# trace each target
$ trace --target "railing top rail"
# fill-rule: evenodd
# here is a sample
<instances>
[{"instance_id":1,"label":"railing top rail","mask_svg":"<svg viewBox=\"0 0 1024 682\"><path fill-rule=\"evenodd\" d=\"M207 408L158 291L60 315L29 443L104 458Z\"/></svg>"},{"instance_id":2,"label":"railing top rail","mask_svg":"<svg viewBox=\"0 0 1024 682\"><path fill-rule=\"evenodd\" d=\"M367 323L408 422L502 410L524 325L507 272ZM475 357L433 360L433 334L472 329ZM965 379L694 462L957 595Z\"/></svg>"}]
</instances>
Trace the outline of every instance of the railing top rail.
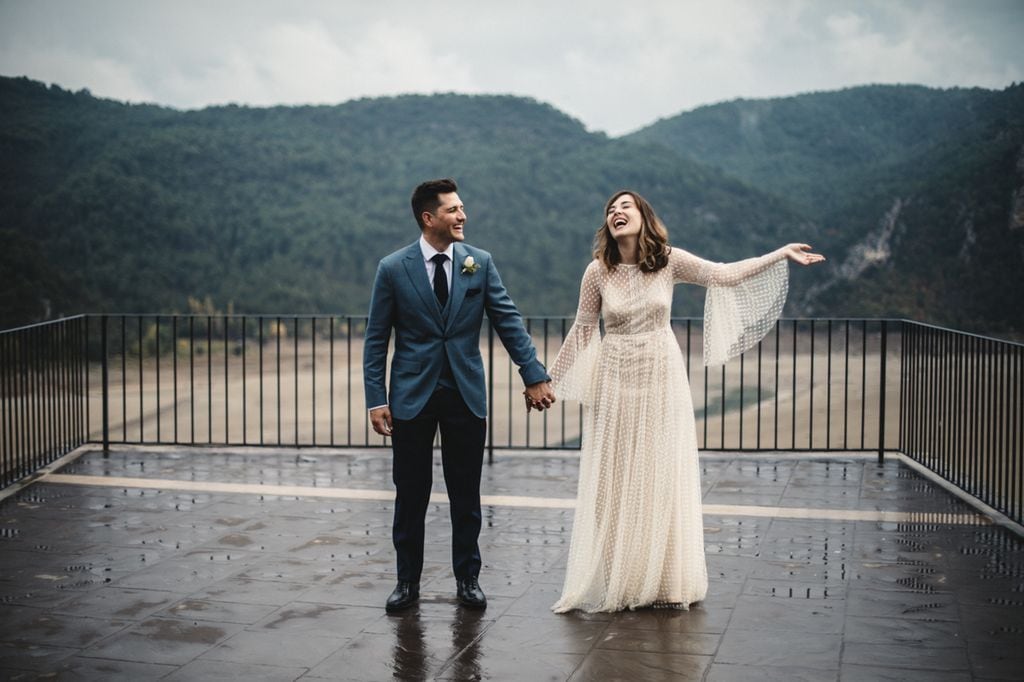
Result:
<instances>
[{"instance_id":1,"label":"railing top rail","mask_svg":"<svg viewBox=\"0 0 1024 682\"><path fill-rule=\"evenodd\" d=\"M75 317L142 318L212 318L217 319L245 317L249 318L280 319L298 318L305 319L315 318L320 319L355 318L367 318L367 313L347 314L341 313L176 313L86 313ZM780 317L779 321L818 322L883 322L914 322L898 318L829 317ZM523 315L524 318L534 320L554 320L575 319L575 313L559 315ZM672 316L671 321L702 321L703 317Z\"/></svg>"},{"instance_id":2,"label":"railing top rail","mask_svg":"<svg viewBox=\"0 0 1024 682\"><path fill-rule=\"evenodd\" d=\"M309 319L313 318L320 319L367 318L367 313L353 314L321 313L165 313L88 313L83 316L94 318L166 318L225 319L244 318L281 319Z\"/></svg>"},{"instance_id":3,"label":"railing top rail","mask_svg":"<svg viewBox=\"0 0 1024 682\"><path fill-rule=\"evenodd\" d=\"M1002 339L964 331L952 329L932 324L920 322L912 320L902 319L901 322L923 328L987 341L994 341L998 343L1020 348L1024 348L1024 343L1015 342L1010 340Z\"/></svg>"},{"instance_id":4,"label":"railing top rail","mask_svg":"<svg viewBox=\"0 0 1024 682\"><path fill-rule=\"evenodd\" d=\"M69 322L77 319L89 317L89 314L76 314L78 315L69 316L32 324L12 328L0 330L0 334L7 334L25 331L32 329L56 325Z\"/></svg>"},{"instance_id":5,"label":"railing top rail","mask_svg":"<svg viewBox=\"0 0 1024 682\"><path fill-rule=\"evenodd\" d=\"M366 318L367 314L315 313L168 313L84 313L13 328L0 331L0 335L20 332L55 325L82 318L103 318L116 319L120 318L205 319L227 320L244 318L265 320L310 319L322 320L361 319ZM878 323L882 322L913 325L917 327L983 340L991 341L1017 348L1024 348L1024 343L948 328L933 324L902 318L828 317L781 317L779 323L828 323ZM574 319L574 314L567 315L524 315L525 318L534 321L564 321ZM671 321L675 323L703 321L701 317L672 317Z\"/></svg>"},{"instance_id":6,"label":"railing top rail","mask_svg":"<svg viewBox=\"0 0 1024 682\"><path fill-rule=\"evenodd\" d=\"M800 322L826 322L830 321L835 322L882 322L897 323L906 321L898 318L874 318L852 317L780 317L778 321L785 322L791 322L795 321ZM574 319L575 313L566 315L523 315L524 318L536 320L551 320ZM671 316L672 322L689 321L699 322L703 320L703 317Z\"/></svg>"}]
</instances>

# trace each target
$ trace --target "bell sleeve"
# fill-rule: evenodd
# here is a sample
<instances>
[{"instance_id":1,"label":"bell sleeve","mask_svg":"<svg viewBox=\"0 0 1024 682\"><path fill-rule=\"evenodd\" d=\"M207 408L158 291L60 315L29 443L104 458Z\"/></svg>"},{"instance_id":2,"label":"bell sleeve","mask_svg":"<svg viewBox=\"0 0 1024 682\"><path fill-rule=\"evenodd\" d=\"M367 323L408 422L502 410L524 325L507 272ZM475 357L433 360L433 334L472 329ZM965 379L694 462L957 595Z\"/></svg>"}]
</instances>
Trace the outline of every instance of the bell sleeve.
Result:
<instances>
[{"instance_id":1,"label":"bell sleeve","mask_svg":"<svg viewBox=\"0 0 1024 682\"><path fill-rule=\"evenodd\" d=\"M752 347L764 337L781 315L788 291L788 267L784 251L780 249L760 257L729 263L714 263L674 248L670 254L670 263L675 281L692 283L707 287L704 316L704 365L709 367L721 365Z\"/></svg>"},{"instance_id":2,"label":"bell sleeve","mask_svg":"<svg viewBox=\"0 0 1024 682\"><path fill-rule=\"evenodd\" d=\"M589 391L596 370L600 348L599 316L601 306L600 279L600 264L594 260L585 272L582 280L578 308L574 323L566 336L550 371L557 399L589 402Z\"/></svg>"}]
</instances>

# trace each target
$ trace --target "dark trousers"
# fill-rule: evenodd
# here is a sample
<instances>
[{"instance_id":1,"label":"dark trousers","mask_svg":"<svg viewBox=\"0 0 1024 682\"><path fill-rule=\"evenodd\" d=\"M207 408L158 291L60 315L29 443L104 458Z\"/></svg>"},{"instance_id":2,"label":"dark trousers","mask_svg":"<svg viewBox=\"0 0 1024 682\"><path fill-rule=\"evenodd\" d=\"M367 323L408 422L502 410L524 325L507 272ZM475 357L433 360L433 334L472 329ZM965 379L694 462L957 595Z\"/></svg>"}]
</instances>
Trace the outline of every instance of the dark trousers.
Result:
<instances>
[{"instance_id":1,"label":"dark trousers","mask_svg":"<svg viewBox=\"0 0 1024 682\"><path fill-rule=\"evenodd\" d=\"M486 432L486 420L478 417L469 410L458 391L444 387L438 387L420 414L410 420L393 420L393 479L396 489L393 541L397 554L398 580L419 583L423 564L424 546L424 523L432 485L433 443L436 432L440 426L443 471L449 499L452 528L452 558L454 574L458 580L479 576L481 562L478 541L481 526L480 481Z\"/></svg>"}]
</instances>

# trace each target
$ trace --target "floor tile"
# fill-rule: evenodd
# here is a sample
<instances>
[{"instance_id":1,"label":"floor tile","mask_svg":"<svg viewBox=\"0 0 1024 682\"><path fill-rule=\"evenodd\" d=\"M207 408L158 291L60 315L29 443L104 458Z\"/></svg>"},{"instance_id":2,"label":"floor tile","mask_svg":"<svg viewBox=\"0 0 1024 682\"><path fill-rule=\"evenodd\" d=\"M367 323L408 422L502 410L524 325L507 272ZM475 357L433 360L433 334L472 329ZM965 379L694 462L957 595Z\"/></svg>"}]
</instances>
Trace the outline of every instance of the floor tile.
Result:
<instances>
[{"instance_id":1,"label":"floor tile","mask_svg":"<svg viewBox=\"0 0 1024 682\"><path fill-rule=\"evenodd\" d=\"M575 682L635 681L640 680L655 682L694 679L701 679L711 662L711 657L667 653L625 652L600 649L586 657L576 672L569 679Z\"/></svg>"},{"instance_id":2,"label":"floor tile","mask_svg":"<svg viewBox=\"0 0 1024 682\"><path fill-rule=\"evenodd\" d=\"M825 634L801 633L795 636L793 632L774 630L734 630L730 628L724 635L714 662L786 667L795 666L827 670L839 670L841 634Z\"/></svg>"},{"instance_id":3,"label":"floor tile","mask_svg":"<svg viewBox=\"0 0 1024 682\"><path fill-rule=\"evenodd\" d=\"M710 668L705 682L836 682L839 678L839 671L814 669L789 666L745 665L715 662Z\"/></svg>"},{"instance_id":4,"label":"floor tile","mask_svg":"<svg viewBox=\"0 0 1024 682\"><path fill-rule=\"evenodd\" d=\"M737 600L728 629L778 630L794 633L806 632L815 633L841 633L843 629L844 611L845 605L842 600L816 599L795 599L744 595Z\"/></svg>"},{"instance_id":5,"label":"floor tile","mask_svg":"<svg viewBox=\"0 0 1024 682\"><path fill-rule=\"evenodd\" d=\"M493 651L529 651L572 654L585 654L602 641L602 634L608 626L607 621L571 619L548 613L539 617L524 617L509 615L502 616L483 632L481 639L483 645Z\"/></svg>"},{"instance_id":6,"label":"floor tile","mask_svg":"<svg viewBox=\"0 0 1024 682\"><path fill-rule=\"evenodd\" d=\"M264 631L240 631L199 656L200 659L289 668L312 668L336 651L344 647L349 642L348 638L338 637L326 632L316 636L308 632L291 633Z\"/></svg>"},{"instance_id":7,"label":"floor tile","mask_svg":"<svg viewBox=\"0 0 1024 682\"><path fill-rule=\"evenodd\" d=\"M185 665L163 679L169 682L191 682L197 680L244 680L248 682L291 682L298 679L308 671L306 667L296 667L292 668L277 666L251 664L244 662L230 662L201 659Z\"/></svg>"},{"instance_id":8,"label":"floor tile","mask_svg":"<svg viewBox=\"0 0 1024 682\"><path fill-rule=\"evenodd\" d=\"M842 663L858 664L869 663L877 667L904 668L917 670L968 671L969 667L966 647L925 647L912 644L890 644L847 642L843 648Z\"/></svg>"},{"instance_id":9,"label":"floor tile","mask_svg":"<svg viewBox=\"0 0 1024 682\"><path fill-rule=\"evenodd\" d=\"M196 658L242 629L241 625L228 623L194 622L163 618L150 618L135 626L86 649L82 654L91 657L182 665Z\"/></svg>"}]
</instances>

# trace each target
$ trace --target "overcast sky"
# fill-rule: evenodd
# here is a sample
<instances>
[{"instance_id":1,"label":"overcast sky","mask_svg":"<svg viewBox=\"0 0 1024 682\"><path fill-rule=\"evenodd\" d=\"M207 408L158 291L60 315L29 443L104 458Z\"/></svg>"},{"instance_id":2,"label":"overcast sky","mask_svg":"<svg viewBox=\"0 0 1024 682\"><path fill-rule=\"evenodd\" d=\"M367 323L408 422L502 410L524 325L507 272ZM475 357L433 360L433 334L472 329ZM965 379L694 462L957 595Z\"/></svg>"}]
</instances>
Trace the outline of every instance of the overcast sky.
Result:
<instances>
[{"instance_id":1,"label":"overcast sky","mask_svg":"<svg viewBox=\"0 0 1024 682\"><path fill-rule=\"evenodd\" d=\"M410 93L457 92L525 95L544 101L581 120L590 129L617 135L698 106L736 98L762 98L871 83L915 83L939 87L976 86L999 89L1024 80L1024 0L889 0L854 2L835 0L641 0L500 1L316 0L292 2L203 0L0 0L0 75L26 76L71 89L88 88L94 95L132 102L152 102L182 108L198 108L213 104L334 104L355 98Z\"/></svg>"}]
</instances>

